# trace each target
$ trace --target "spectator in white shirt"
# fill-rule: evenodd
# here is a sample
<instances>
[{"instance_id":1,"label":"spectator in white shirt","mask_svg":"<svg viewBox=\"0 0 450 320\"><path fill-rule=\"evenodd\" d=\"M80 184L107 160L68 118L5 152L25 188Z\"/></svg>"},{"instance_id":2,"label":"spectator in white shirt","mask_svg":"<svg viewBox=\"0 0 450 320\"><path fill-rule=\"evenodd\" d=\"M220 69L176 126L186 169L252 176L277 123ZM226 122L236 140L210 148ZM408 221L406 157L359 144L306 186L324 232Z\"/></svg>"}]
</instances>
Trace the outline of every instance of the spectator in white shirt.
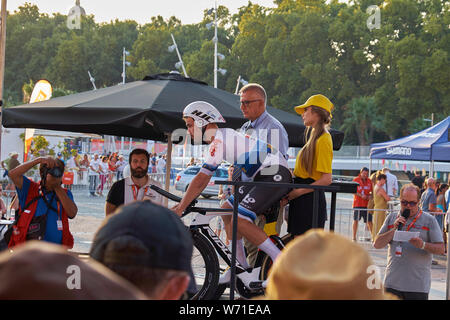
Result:
<instances>
[{"instance_id":1,"label":"spectator in white shirt","mask_svg":"<svg viewBox=\"0 0 450 320\"><path fill-rule=\"evenodd\" d=\"M119 155L118 161L116 162L117 172L117 181L122 179L124 177L123 175L124 169L127 165L128 164L124 159L123 155Z\"/></svg>"},{"instance_id":2,"label":"spectator in white shirt","mask_svg":"<svg viewBox=\"0 0 450 320\"><path fill-rule=\"evenodd\" d=\"M396 176L391 173L390 174L390 169L385 167L385 168L382 169L382 172L386 175L387 179L386 180L385 189L390 198L398 196L397 195L398 187L398 181Z\"/></svg>"},{"instance_id":3,"label":"spectator in white shirt","mask_svg":"<svg viewBox=\"0 0 450 320\"><path fill-rule=\"evenodd\" d=\"M159 173L164 173L164 169L166 165L166 160L165 162L164 156L160 156L157 162L156 169L158 174Z\"/></svg>"},{"instance_id":4,"label":"spectator in white shirt","mask_svg":"<svg viewBox=\"0 0 450 320\"><path fill-rule=\"evenodd\" d=\"M96 188L99 181L99 173L100 169L99 168L100 164L100 160L98 156L98 154L94 154L94 159L92 159L89 165L89 191L91 196L95 196Z\"/></svg>"}]
</instances>

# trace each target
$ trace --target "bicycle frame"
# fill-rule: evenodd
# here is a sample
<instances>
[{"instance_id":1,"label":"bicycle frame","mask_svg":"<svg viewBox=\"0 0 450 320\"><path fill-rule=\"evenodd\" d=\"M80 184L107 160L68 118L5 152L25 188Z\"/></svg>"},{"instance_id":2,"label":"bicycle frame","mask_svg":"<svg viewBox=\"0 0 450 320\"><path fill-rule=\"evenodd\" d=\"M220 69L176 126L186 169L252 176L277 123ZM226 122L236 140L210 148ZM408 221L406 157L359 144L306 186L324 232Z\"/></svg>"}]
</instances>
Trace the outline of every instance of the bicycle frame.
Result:
<instances>
[{"instance_id":1,"label":"bicycle frame","mask_svg":"<svg viewBox=\"0 0 450 320\"><path fill-rule=\"evenodd\" d=\"M222 215L230 215L223 213L216 213L212 214L207 214L203 215L198 213L193 219L189 227L191 231L199 232L203 235L208 239L215 249L218 255L226 262L228 266L231 266L231 261L232 253L231 251L211 228L210 226L210 222L213 218L218 217ZM246 271L238 261L236 262L237 273L240 273Z\"/></svg>"},{"instance_id":2,"label":"bicycle frame","mask_svg":"<svg viewBox=\"0 0 450 320\"><path fill-rule=\"evenodd\" d=\"M232 215L233 213L231 209L219 208L206 208L194 207L198 200L194 200L188 207L181 217L184 217L191 213L198 212L191 221L189 228L192 233L197 233L207 239L214 249L216 254L220 256L229 267L233 268L233 253L222 241L214 231L210 228L210 222L213 218L222 216L223 215ZM260 273L262 262L266 254L259 250L257 257L255 266L249 273L235 258L235 275L241 280L244 287L252 291L252 284L258 283L262 283L262 281L254 281L253 276ZM181 198L170 193L158 187L152 185L151 188L162 195L176 202L180 202ZM277 236L274 242L282 242ZM234 293L234 286L232 286L232 292L230 296L231 298ZM208 215L207 212L211 212Z\"/></svg>"}]
</instances>

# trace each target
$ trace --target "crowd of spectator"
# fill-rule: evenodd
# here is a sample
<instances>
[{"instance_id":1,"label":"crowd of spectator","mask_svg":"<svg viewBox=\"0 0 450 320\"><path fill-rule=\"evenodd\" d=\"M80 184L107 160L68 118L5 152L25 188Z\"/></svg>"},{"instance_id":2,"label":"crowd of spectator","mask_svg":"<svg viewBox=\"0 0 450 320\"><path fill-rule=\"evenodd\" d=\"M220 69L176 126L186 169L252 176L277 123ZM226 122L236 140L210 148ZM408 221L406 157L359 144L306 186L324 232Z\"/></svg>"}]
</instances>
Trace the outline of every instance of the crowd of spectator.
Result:
<instances>
[{"instance_id":1,"label":"crowd of spectator","mask_svg":"<svg viewBox=\"0 0 450 320\"><path fill-rule=\"evenodd\" d=\"M74 173L73 184L89 184L90 196L103 196L104 188L109 189L114 182L126 177L130 177L130 170L128 161L122 155L117 152L99 155L98 153L81 155L77 151L73 151L72 155L67 159L61 159L66 162L66 171ZM164 173L166 164L165 155L159 155L155 154L150 154L151 164L149 168L149 173Z\"/></svg>"}]
</instances>

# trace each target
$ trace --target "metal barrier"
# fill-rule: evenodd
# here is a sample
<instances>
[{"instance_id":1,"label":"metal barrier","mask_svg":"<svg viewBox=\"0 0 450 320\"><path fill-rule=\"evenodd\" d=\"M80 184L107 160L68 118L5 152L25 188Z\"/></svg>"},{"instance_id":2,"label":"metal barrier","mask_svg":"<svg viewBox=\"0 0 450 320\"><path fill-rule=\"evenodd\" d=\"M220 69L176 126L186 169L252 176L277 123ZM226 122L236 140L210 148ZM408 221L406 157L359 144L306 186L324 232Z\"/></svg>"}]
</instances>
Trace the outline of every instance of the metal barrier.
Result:
<instances>
[{"instance_id":1,"label":"metal barrier","mask_svg":"<svg viewBox=\"0 0 450 320\"><path fill-rule=\"evenodd\" d=\"M373 217L373 212L385 212L386 216L395 210L387 209L375 209L353 208L336 208L335 230L334 231L350 239L354 238L353 237L353 231L354 211L366 211ZM356 239L359 239L361 241L372 241L372 234L367 235L367 224L361 221L361 216L358 216L358 226L357 230ZM325 224L325 228L329 227L328 220ZM326 207L328 211L331 207ZM361 234L361 230L365 230Z\"/></svg>"},{"instance_id":2,"label":"metal barrier","mask_svg":"<svg viewBox=\"0 0 450 320\"><path fill-rule=\"evenodd\" d=\"M10 204L16 192L15 190L3 190L3 195L2 193L1 197L4 202L7 209L6 216L6 220L10 220L12 216L11 210L10 208ZM5 195L6 193L6 197ZM6 202L5 200L6 198Z\"/></svg>"},{"instance_id":3,"label":"metal barrier","mask_svg":"<svg viewBox=\"0 0 450 320\"><path fill-rule=\"evenodd\" d=\"M329 186L323 186L303 184L259 182L230 181L226 180L227 181L215 181L215 184L230 185L234 185L234 198L238 200L238 195L237 193L240 186L248 185L252 186L277 187L298 188L313 189L313 211L312 228L318 228L319 191L331 192L330 223L329 225L330 231L334 231L335 225L336 201L336 193L356 193L357 184L353 182L334 182ZM238 208L239 202L234 200L233 205L232 246L231 269L230 292L230 300L234 300L234 294L236 283L236 244Z\"/></svg>"}]
</instances>

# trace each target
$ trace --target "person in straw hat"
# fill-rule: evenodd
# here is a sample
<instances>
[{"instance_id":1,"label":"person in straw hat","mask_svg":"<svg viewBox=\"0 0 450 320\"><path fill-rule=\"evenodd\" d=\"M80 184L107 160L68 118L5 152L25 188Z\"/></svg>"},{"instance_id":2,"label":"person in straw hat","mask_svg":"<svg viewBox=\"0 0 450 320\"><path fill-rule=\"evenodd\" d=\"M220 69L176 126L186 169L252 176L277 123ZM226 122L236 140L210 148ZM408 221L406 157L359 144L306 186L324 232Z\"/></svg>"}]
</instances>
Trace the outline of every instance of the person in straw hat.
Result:
<instances>
[{"instance_id":1,"label":"person in straw hat","mask_svg":"<svg viewBox=\"0 0 450 320\"><path fill-rule=\"evenodd\" d=\"M339 235L318 229L312 229L288 243L286 247L278 258L269 272L267 287L264 299L275 300L375 300L396 299L396 297L384 291L379 273L367 251L357 244Z\"/></svg>"},{"instance_id":2,"label":"person in straw hat","mask_svg":"<svg viewBox=\"0 0 450 320\"><path fill-rule=\"evenodd\" d=\"M333 146L331 136L327 129L331 122L333 105L331 101L323 95L319 94L310 97L305 104L295 107L295 111L302 116L304 124L307 127L305 131L305 139L306 143L297 156L294 171L294 183L326 186L331 184L332 180L332 172ZM301 235L313 227L313 189L298 188L291 191L288 195L287 200L289 200L288 232L292 235ZM319 211L318 227L323 228L326 220L326 203L324 191L319 191Z\"/></svg>"}]
</instances>

